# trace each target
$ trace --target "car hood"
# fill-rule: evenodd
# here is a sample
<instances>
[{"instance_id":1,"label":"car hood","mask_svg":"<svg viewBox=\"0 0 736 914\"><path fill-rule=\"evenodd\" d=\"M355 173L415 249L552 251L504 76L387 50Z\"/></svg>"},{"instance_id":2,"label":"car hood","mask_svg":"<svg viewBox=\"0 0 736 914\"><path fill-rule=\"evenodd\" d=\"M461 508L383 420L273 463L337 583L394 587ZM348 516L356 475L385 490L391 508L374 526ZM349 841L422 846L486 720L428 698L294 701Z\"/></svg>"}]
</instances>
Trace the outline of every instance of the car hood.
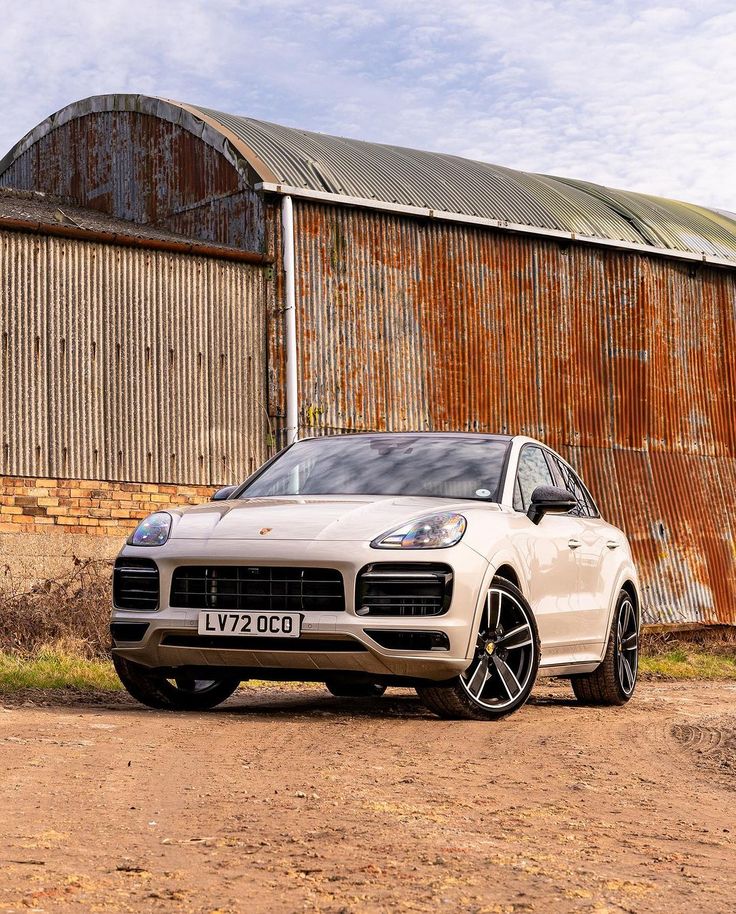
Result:
<instances>
[{"instance_id":1,"label":"car hood","mask_svg":"<svg viewBox=\"0 0 736 914\"><path fill-rule=\"evenodd\" d=\"M314 496L222 501L170 512L174 517L170 539L218 539L261 540L266 537L273 540L369 541L387 531L430 513L452 511L465 514L480 507L485 511L498 508L494 505L465 500L453 501L447 499L419 497Z\"/></svg>"}]
</instances>

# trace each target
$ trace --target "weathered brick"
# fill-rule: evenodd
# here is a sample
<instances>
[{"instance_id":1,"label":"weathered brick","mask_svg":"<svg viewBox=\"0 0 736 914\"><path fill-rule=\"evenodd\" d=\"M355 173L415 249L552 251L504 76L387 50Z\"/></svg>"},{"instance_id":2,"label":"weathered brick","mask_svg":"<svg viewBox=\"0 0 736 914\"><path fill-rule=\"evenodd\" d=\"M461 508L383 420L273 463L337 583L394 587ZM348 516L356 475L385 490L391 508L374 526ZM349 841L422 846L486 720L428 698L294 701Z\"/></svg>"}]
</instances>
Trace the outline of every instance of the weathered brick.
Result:
<instances>
[{"instance_id":1,"label":"weathered brick","mask_svg":"<svg viewBox=\"0 0 736 914\"><path fill-rule=\"evenodd\" d=\"M17 495L15 501L16 505L23 507L33 506L37 505L37 500L35 497L24 495Z\"/></svg>"},{"instance_id":2,"label":"weathered brick","mask_svg":"<svg viewBox=\"0 0 736 914\"><path fill-rule=\"evenodd\" d=\"M47 513L47 509L43 507L35 506L25 507L23 511L24 516L36 518L37 517L44 517Z\"/></svg>"}]
</instances>

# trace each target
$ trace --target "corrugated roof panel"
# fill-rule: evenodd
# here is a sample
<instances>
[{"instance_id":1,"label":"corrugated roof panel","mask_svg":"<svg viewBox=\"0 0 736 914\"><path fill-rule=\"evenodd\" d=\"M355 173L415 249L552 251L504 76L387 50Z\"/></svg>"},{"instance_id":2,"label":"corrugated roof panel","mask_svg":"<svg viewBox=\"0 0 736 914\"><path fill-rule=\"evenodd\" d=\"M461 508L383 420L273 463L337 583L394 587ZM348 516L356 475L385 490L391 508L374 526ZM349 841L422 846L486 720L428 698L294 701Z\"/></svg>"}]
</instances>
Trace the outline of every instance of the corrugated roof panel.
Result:
<instances>
[{"instance_id":1,"label":"corrugated roof panel","mask_svg":"<svg viewBox=\"0 0 736 914\"><path fill-rule=\"evenodd\" d=\"M475 216L626 241L641 242L641 238L625 219L596 199L540 176L454 156L331 136L225 114L211 109L198 109L221 123L239 137L278 174L283 183L309 189Z\"/></svg>"},{"instance_id":2,"label":"corrugated roof panel","mask_svg":"<svg viewBox=\"0 0 736 914\"><path fill-rule=\"evenodd\" d=\"M0 162L0 173L41 137L71 119L80 118L93 111L137 111L167 120L208 137L207 142L235 153L234 164L244 158L263 183L274 182L299 189L400 206L431 210L444 214L505 221L514 226L565 232L592 239L653 247L736 262L736 219L732 213L610 188L578 180L531 173L448 155L322 134L148 96L114 95L85 99L57 112L28 134Z\"/></svg>"},{"instance_id":3,"label":"corrugated roof panel","mask_svg":"<svg viewBox=\"0 0 736 914\"><path fill-rule=\"evenodd\" d=\"M211 109L198 109L223 125L248 145L288 186L490 219L501 219L518 224L567 231L583 235L704 254L736 260L736 223L725 213L674 201L604 187L588 182L530 173L453 156L332 136L227 114Z\"/></svg>"}]
</instances>

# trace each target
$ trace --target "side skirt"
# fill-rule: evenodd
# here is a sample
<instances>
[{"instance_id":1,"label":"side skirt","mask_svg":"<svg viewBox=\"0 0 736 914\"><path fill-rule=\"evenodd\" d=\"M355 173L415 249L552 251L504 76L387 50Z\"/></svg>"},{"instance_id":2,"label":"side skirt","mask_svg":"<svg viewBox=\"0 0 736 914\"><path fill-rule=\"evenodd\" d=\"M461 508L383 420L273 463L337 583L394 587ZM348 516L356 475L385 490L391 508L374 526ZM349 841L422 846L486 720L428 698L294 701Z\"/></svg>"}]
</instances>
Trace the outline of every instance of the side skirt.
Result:
<instances>
[{"instance_id":1,"label":"side skirt","mask_svg":"<svg viewBox=\"0 0 736 914\"><path fill-rule=\"evenodd\" d=\"M538 674L538 678L563 677L593 672L600 664L600 661L590 662L586 661L540 667Z\"/></svg>"}]
</instances>

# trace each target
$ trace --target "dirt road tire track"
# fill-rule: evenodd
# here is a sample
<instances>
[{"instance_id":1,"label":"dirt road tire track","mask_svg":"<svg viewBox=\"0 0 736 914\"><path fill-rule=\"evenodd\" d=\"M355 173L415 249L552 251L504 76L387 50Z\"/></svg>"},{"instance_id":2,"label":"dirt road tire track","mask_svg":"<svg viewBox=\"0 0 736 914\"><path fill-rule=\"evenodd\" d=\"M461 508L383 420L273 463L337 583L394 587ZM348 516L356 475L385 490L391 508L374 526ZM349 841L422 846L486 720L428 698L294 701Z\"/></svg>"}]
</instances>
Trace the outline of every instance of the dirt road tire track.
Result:
<instances>
[{"instance_id":1,"label":"dirt road tire track","mask_svg":"<svg viewBox=\"0 0 736 914\"><path fill-rule=\"evenodd\" d=\"M219 710L200 714L156 713L119 698L24 706L26 695L0 709L0 912L181 912L242 914L394 914L398 912L536 912L550 914L621 912L727 914L736 896L736 839L731 788L733 745L724 734L733 725L736 687L728 684L646 683L625 708L583 708L575 702L567 684L542 684L519 714L495 723L437 720L411 694L392 690L378 700L335 699L322 689L240 691Z\"/></svg>"}]
</instances>

